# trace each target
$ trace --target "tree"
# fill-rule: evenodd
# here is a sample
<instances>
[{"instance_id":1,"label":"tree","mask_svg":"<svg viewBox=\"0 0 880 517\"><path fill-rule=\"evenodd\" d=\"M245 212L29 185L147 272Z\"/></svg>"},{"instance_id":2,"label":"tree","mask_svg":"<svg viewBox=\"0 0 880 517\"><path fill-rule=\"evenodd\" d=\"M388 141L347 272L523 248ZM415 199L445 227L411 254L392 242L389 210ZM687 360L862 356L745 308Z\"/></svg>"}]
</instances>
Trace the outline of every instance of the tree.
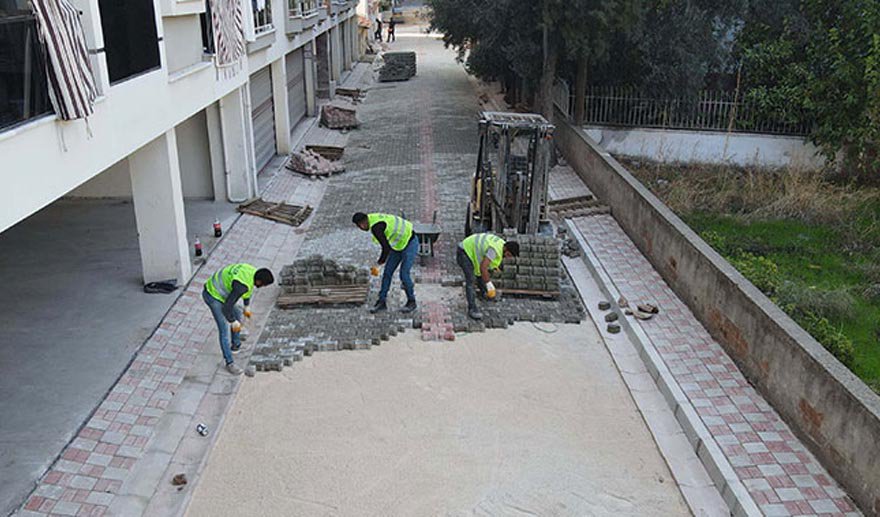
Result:
<instances>
[{"instance_id":1,"label":"tree","mask_svg":"<svg viewBox=\"0 0 880 517\"><path fill-rule=\"evenodd\" d=\"M639 0L543 0L525 2L521 0L427 0L432 9L431 28L442 32L445 44L458 50L460 58L465 61L470 72L486 80L497 80L511 72L522 78L533 87L538 85L537 109L549 118L553 117L552 88L560 61L564 59L588 60L598 62L608 59L611 37L619 31L624 32L634 25L640 13Z\"/></svg>"},{"instance_id":2,"label":"tree","mask_svg":"<svg viewBox=\"0 0 880 517\"><path fill-rule=\"evenodd\" d=\"M778 29L766 24L756 24L745 31L738 48L743 65L747 96L760 106L764 115L791 122L813 122L811 137L831 162L838 161L851 175L863 180L878 181L877 174L880 170L880 51L880 4L875 0L800 0L798 12L788 12L782 25Z\"/></svg>"}]
</instances>

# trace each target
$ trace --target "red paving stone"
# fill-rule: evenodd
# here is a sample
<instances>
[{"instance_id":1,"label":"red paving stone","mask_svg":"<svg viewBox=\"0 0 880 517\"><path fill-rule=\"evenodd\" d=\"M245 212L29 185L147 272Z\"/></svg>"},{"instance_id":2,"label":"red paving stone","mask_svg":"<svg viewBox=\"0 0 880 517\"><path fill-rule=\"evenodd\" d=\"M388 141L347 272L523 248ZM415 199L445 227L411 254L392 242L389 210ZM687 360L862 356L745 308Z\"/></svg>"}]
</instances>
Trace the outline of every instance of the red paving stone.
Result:
<instances>
[{"instance_id":1,"label":"red paving stone","mask_svg":"<svg viewBox=\"0 0 880 517\"><path fill-rule=\"evenodd\" d=\"M659 305L661 312L653 320L636 322L644 331L697 412L755 501L762 509L790 515L825 515L815 509L836 507L843 512L854 512L852 502L813 456L793 434L778 414L748 382L720 345L709 334L689 309L663 280L610 215L575 219L575 224L620 293L632 303L651 302ZM773 508L762 507L773 503Z\"/></svg>"}]
</instances>

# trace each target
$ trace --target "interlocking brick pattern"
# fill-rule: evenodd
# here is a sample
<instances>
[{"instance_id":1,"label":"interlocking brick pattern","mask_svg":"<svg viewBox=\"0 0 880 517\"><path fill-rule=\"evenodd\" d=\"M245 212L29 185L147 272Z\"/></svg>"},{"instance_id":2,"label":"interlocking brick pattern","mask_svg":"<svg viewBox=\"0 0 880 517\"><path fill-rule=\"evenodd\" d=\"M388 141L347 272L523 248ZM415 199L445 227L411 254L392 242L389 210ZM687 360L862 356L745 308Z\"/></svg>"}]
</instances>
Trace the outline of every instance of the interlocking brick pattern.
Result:
<instances>
[{"instance_id":1,"label":"interlocking brick pattern","mask_svg":"<svg viewBox=\"0 0 880 517\"><path fill-rule=\"evenodd\" d=\"M204 283L215 270L228 263L246 261L256 264L274 264L281 258L295 255L303 230L251 216L242 216L211 255L205 267L201 269L167 314L159 327L144 345L119 380L56 462L39 482L21 510L20 515L77 515L100 516L105 514L154 434L158 422L197 356L201 344L208 339L215 339L216 325L200 297ZM323 192L323 185L282 173L263 194L268 200L305 202L317 207Z\"/></svg>"},{"instance_id":2,"label":"interlocking brick pattern","mask_svg":"<svg viewBox=\"0 0 880 517\"><path fill-rule=\"evenodd\" d=\"M659 305L661 313L651 320L637 322L649 337L667 366L755 501L766 515L859 515L852 502L816 459L795 436L779 415L749 383L731 359L654 269L611 216L596 216L576 219L575 223L617 288L631 302L651 302Z\"/></svg>"}]
</instances>

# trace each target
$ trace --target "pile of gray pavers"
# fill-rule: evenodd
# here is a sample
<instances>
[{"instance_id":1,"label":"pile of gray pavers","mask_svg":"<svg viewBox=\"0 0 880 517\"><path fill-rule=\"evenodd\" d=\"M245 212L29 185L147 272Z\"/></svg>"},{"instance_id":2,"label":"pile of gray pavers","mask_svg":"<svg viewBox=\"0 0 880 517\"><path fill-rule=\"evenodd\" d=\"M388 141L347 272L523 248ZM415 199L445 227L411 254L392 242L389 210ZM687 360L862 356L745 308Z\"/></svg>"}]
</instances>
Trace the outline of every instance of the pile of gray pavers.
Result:
<instances>
[{"instance_id":1,"label":"pile of gray pavers","mask_svg":"<svg viewBox=\"0 0 880 517\"><path fill-rule=\"evenodd\" d=\"M347 286L360 285L369 286L369 272L365 269L346 264L340 264L334 260L325 258L319 255L313 255L305 259L299 260L290 265L286 266L282 269L280 283L283 292L296 293L304 293L316 286Z\"/></svg>"},{"instance_id":2,"label":"pile of gray pavers","mask_svg":"<svg viewBox=\"0 0 880 517\"><path fill-rule=\"evenodd\" d=\"M505 259L500 278L493 280L494 285L501 291L520 291L524 294L532 293L537 295L542 294L547 297L555 297L559 295L561 274L560 249L559 241L551 236L515 235L504 238L514 239L520 246L520 256Z\"/></svg>"},{"instance_id":3,"label":"pile of gray pavers","mask_svg":"<svg viewBox=\"0 0 880 517\"><path fill-rule=\"evenodd\" d=\"M384 66L380 69L378 80L381 82L406 81L415 76L417 71L416 58L415 52L386 52L383 55Z\"/></svg>"}]
</instances>

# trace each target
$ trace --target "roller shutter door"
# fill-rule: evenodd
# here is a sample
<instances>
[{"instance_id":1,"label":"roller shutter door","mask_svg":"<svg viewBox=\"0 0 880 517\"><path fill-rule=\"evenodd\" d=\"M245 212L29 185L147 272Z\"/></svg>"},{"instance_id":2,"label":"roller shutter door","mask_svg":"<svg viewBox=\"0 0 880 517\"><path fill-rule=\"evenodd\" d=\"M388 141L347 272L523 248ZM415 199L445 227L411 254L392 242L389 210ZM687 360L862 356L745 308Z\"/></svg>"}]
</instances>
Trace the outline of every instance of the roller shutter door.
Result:
<instances>
[{"instance_id":1,"label":"roller shutter door","mask_svg":"<svg viewBox=\"0 0 880 517\"><path fill-rule=\"evenodd\" d=\"M300 120L306 116L307 109L306 104L304 61L302 49L298 49L286 55L286 65L289 115L291 132Z\"/></svg>"},{"instance_id":2,"label":"roller shutter door","mask_svg":"<svg viewBox=\"0 0 880 517\"><path fill-rule=\"evenodd\" d=\"M274 106L272 92L271 67L267 66L251 76L250 82L251 105L254 136L254 142L257 170L261 171L272 159L275 155L276 151L274 116Z\"/></svg>"}]
</instances>

